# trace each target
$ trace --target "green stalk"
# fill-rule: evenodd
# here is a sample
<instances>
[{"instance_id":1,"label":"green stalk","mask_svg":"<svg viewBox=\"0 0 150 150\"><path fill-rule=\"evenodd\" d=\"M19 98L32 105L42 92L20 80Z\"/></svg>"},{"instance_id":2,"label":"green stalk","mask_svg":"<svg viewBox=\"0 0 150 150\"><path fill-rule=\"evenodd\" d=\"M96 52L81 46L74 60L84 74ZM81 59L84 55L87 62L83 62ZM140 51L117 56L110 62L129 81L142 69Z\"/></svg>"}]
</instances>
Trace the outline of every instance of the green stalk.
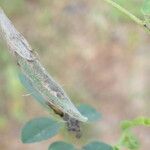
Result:
<instances>
[{"instance_id":1,"label":"green stalk","mask_svg":"<svg viewBox=\"0 0 150 150\"><path fill-rule=\"evenodd\" d=\"M145 22L145 21L142 20L137 17L121 6L115 2L111 0L103 0L105 1L117 9L123 13L131 19L136 23L140 25L141 26L142 26L149 31L150 34L150 29Z\"/></svg>"}]
</instances>

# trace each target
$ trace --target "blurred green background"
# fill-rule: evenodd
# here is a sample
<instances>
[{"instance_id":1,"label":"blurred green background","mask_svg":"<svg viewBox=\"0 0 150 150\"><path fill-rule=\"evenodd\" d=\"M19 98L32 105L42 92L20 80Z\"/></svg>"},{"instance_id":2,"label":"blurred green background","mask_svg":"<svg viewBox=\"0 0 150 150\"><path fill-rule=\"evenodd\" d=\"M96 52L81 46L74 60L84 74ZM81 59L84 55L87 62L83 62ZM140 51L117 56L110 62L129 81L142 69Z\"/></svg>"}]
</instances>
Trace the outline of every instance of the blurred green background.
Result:
<instances>
[{"instance_id":1,"label":"blurred green background","mask_svg":"<svg viewBox=\"0 0 150 150\"><path fill-rule=\"evenodd\" d=\"M101 0L12 0L0 0L0 4L15 26L26 38L38 54L41 61L48 70L51 75L61 84L76 105L82 102L90 104L103 114L103 119L99 122L91 126L90 132L85 135L90 139L98 139L110 144L115 144L119 138L120 132L119 125L120 121L127 119L132 119L138 116L149 116L150 114L150 61L150 36L141 27L137 25L128 18ZM49 114L36 103L31 96L25 96L28 94L19 81L15 62L12 58L5 43L1 37L0 44L0 149L5 150L45 150L51 142L57 140L63 140L63 135L59 135L49 141L45 141L37 144L32 144L26 145L21 143L20 138L20 129L26 121L32 118ZM115 0L120 4L142 19L141 9L142 0L134 0L130 1L122 0ZM142 128L137 128L135 131L136 135L140 138L142 146L141 150L149 150L150 129ZM78 146L78 141L72 142Z\"/></svg>"}]
</instances>

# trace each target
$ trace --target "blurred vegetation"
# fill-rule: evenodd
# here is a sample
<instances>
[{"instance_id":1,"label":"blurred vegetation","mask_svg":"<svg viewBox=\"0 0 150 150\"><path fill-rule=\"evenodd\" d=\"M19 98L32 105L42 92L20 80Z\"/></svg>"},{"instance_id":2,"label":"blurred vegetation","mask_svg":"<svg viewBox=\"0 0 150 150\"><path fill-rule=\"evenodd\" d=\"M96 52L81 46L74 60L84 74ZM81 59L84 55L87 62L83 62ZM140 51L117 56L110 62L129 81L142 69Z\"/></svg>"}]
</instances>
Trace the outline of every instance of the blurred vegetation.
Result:
<instances>
[{"instance_id":1,"label":"blurred vegetation","mask_svg":"<svg viewBox=\"0 0 150 150\"><path fill-rule=\"evenodd\" d=\"M150 91L149 68L149 63L150 50L149 37L144 30L118 11L113 8L102 1L96 0L91 1L89 0L50 0L0 0L0 4L20 32L22 32L32 46L34 50L38 52L39 57L52 76L61 83L76 105L82 102L91 104L104 115L103 121L96 123L93 127L88 127L92 131L88 132L84 131L89 137L102 140L112 144L117 141L119 134L119 122L124 119L133 118L140 115L150 115L149 106ZM41 143L33 146L23 145L19 140L19 131L23 123L30 118L47 113L39 106L34 102L32 96L22 96L29 93L25 91L18 78L16 65L8 52L8 49L1 39L0 44L0 131L0 141L1 149L7 150L12 149L30 149L47 149L47 143ZM125 1L127 0L114 0L137 16L142 17L140 10L143 1L139 0ZM141 150L149 149L149 130L141 128L137 133L143 146ZM56 139L62 139L62 136L57 136ZM79 141L74 142L78 144Z\"/></svg>"}]
</instances>

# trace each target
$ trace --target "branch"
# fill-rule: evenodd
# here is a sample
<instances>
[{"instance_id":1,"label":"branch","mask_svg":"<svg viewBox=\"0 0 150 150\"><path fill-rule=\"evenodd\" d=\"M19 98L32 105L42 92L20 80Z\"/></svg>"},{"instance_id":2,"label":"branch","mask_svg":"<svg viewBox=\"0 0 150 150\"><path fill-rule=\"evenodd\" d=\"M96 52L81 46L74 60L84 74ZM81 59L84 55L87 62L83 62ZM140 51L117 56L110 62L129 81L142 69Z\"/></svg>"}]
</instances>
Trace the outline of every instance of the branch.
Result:
<instances>
[{"instance_id":1,"label":"branch","mask_svg":"<svg viewBox=\"0 0 150 150\"><path fill-rule=\"evenodd\" d=\"M0 9L0 27L2 31L2 35L7 43L10 49L17 61L17 63L20 69L23 74L30 82L35 89L41 94L45 101L45 104L49 103L49 105L58 109L64 113L68 114L71 117L76 119L80 121L86 122L87 118L81 115L80 113L68 97L65 92L62 88L48 73L37 58L36 57L33 52L32 49L26 40L15 28L11 22L7 17L1 8Z\"/></svg>"},{"instance_id":2,"label":"branch","mask_svg":"<svg viewBox=\"0 0 150 150\"><path fill-rule=\"evenodd\" d=\"M123 13L131 19L136 23L143 27L150 33L150 29L147 25L146 22L140 19L134 15L124 8L119 5L115 2L111 0L103 0L105 1L117 9Z\"/></svg>"}]
</instances>

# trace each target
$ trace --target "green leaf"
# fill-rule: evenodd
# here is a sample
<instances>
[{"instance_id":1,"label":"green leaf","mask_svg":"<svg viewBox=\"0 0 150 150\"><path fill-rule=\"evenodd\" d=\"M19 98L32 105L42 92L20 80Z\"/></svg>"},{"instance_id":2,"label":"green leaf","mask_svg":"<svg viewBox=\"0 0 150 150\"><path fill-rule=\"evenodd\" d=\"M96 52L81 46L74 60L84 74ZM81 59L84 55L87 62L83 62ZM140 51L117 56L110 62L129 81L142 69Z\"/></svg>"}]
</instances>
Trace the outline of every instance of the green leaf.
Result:
<instances>
[{"instance_id":1,"label":"green leaf","mask_svg":"<svg viewBox=\"0 0 150 150\"><path fill-rule=\"evenodd\" d=\"M101 117L101 114L100 113L96 111L96 109L89 105L85 104L81 104L78 108L78 109L81 113L82 115L87 117L89 122L99 121Z\"/></svg>"},{"instance_id":2,"label":"green leaf","mask_svg":"<svg viewBox=\"0 0 150 150\"><path fill-rule=\"evenodd\" d=\"M43 117L39 118L37 118L30 121L26 123L27 124L23 127L21 135L21 139L23 143L29 143L38 142L44 140L45 140L54 136L58 133L60 128L60 124L57 124L59 123L49 118Z\"/></svg>"},{"instance_id":3,"label":"green leaf","mask_svg":"<svg viewBox=\"0 0 150 150\"><path fill-rule=\"evenodd\" d=\"M131 150L135 150L139 149L140 145L138 140L133 134L130 130L125 132L124 133L124 134L121 140L121 145Z\"/></svg>"},{"instance_id":4,"label":"green leaf","mask_svg":"<svg viewBox=\"0 0 150 150\"><path fill-rule=\"evenodd\" d=\"M138 118L131 120L126 120L121 122L121 126L122 130L127 130L134 127L141 126L150 127L150 118L146 117L138 117Z\"/></svg>"},{"instance_id":5,"label":"green leaf","mask_svg":"<svg viewBox=\"0 0 150 150\"><path fill-rule=\"evenodd\" d=\"M142 8L142 13L145 15L149 15L150 17L150 0L145 0Z\"/></svg>"},{"instance_id":6,"label":"green leaf","mask_svg":"<svg viewBox=\"0 0 150 150\"><path fill-rule=\"evenodd\" d=\"M121 128L122 130L126 130L132 127L133 125L132 121L124 120L126 121L122 121L121 124Z\"/></svg>"},{"instance_id":7,"label":"green leaf","mask_svg":"<svg viewBox=\"0 0 150 150\"><path fill-rule=\"evenodd\" d=\"M140 117L136 118L134 121L133 119L134 126L136 126L141 125L146 127L150 127L150 118L146 117Z\"/></svg>"},{"instance_id":8,"label":"green leaf","mask_svg":"<svg viewBox=\"0 0 150 150\"><path fill-rule=\"evenodd\" d=\"M97 141L93 141L95 142L92 142L84 146L82 150L113 150L112 146L109 145L102 142Z\"/></svg>"},{"instance_id":9,"label":"green leaf","mask_svg":"<svg viewBox=\"0 0 150 150\"><path fill-rule=\"evenodd\" d=\"M66 143L62 141L58 141L56 142L55 142L50 145L48 150L76 150L74 146L72 144Z\"/></svg>"},{"instance_id":10,"label":"green leaf","mask_svg":"<svg viewBox=\"0 0 150 150\"><path fill-rule=\"evenodd\" d=\"M133 134L131 130L134 128L139 126L150 127L150 118L148 117L140 117L136 118L132 120L126 120L121 122L121 125L122 133L121 137L119 141L120 141L120 145L132 150L136 150L139 149L140 145L139 141L135 135Z\"/></svg>"},{"instance_id":11,"label":"green leaf","mask_svg":"<svg viewBox=\"0 0 150 150\"><path fill-rule=\"evenodd\" d=\"M114 145L113 150L121 150L118 146L115 146Z\"/></svg>"}]
</instances>

